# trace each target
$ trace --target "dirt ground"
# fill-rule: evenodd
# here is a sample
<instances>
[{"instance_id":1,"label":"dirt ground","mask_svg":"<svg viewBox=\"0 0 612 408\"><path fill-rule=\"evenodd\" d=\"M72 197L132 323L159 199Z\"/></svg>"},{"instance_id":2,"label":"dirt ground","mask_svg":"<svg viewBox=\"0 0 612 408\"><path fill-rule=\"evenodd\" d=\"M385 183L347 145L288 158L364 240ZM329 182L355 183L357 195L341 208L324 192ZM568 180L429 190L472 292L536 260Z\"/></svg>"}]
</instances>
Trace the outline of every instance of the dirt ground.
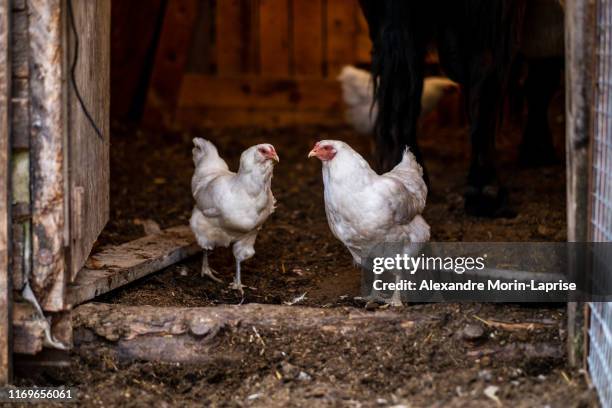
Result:
<instances>
[{"instance_id":1,"label":"dirt ground","mask_svg":"<svg viewBox=\"0 0 612 408\"><path fill-rule=\"evenodd\" d=\"M318 332L296 334L273 331L259 333L267 347L230 331L224 333L209 364L194 365L120 361L102 351L74 351L71 369L49 370L32 379L22 379L22 384L66 384L79 388L83 405L112 406L316 406L451 406L582 407L598 405L593 391L589 391L580 372L569 369L564 358L565 310L562 305L425 304L404 306L401 313L430 315L433 323L408 333L391 328L386 332L331 337ZM344 247L331 236L324 213L320 163L305 156L318 139L342 139L370 159L370 140L347 129L300 128L276 130L253 129L211 130L188 134L159 134L115 126L111 158L111 220L97 247L133 240L144 233L137 220L153 219L163 228L187 223L193 203L190 191L192 136L203 136L213 141L234 170L240 154L248 146L265 141L274 144L281 158L275 170L272 187L279 206L258 237L255 256L243 264L243 283L250 287L243 299L227 287L233 276L234 261L230 249L215 250L209 262L226 283L218 284L199 276L199 255L102 297L99 301L129 305L184 306L209 306L247 302L283 304L305 293L301 306L363 308L365 304L359 300L360 275ZM565 241L565 171L562 165L527 170L518 166L516 131L506 131L499 140L501 177L508 189L516 217L504 219L477 218L464 215L462 197L468 162L468 142L465 129L436 127L435 121L423 127L421 141L432 184L424 217L430 223L433 241ZM487 326L481 319L509 322L539 322L537 329L506 330ZM480 334L473 339L465 333L475 329ZM561 130L563 122L553 117L556 128Z\"/></svg>"}]
</instances>

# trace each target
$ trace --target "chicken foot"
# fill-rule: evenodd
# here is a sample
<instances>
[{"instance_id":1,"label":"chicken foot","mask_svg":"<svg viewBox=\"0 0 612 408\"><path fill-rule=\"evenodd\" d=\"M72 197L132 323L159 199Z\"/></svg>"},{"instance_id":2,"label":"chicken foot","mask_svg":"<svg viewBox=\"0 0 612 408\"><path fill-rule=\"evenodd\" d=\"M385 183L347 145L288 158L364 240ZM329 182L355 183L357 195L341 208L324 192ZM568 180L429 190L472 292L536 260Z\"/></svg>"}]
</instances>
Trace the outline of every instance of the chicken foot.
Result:
<instances>
[{"instance_id":1,"label":"chicken foot","mask_svg":"<svg viewBox=\"0 0 612 408\"><path fill-rule=\"evenodd\" d=\"M236 275L235 275L233 283L230 284L230 288L236 290L238 290L243 296L244 292L244 285L242 285L241 280L241 261L237 259L236 260Z\"/></svg>"},{"instance_id":2,"label":"chicken foot","mask_svg":"<svg viewBox=\"0 0 612 408\"><path fill-rule=\"evenodd\" d=\"M254 248L253 248L257 235L258 230L253 231L234 243L232 250L236 261L236 272L234 282L230 286L231 289L238 290L242 294L244 294L244 286L241 282L241 262L250 258L255 254Z\"/></svg>"},{"instance_id":3,"label":"chicken foot","mask_svg":"<svg viewBox=\"0 0 612 408\"><path fill-rule=\"evenodd\" d=\"M202 277L206 276L218 283L223 283L221 282L223 281L214 274L218 273L211 268L210 267L208 263L208 251L204 249L203 253L202 266L201 275Z\"/></svg>"}]
</instances>

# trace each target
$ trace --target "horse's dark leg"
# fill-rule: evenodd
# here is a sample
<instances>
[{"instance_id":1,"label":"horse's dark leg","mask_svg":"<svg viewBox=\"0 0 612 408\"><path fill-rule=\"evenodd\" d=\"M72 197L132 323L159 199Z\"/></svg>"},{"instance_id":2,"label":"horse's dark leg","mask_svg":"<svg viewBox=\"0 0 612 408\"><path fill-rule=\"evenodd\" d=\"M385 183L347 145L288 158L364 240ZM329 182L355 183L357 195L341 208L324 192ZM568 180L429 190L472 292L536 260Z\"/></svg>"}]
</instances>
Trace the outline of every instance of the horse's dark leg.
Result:
<instances>
[{"instance_id":1,"label":"horse's dark leg","mask_svg":"<svg viewBox=\"0 0 612 408\"><path fill-rule=\"evenodd\" d=\"M549 58L529 59L528 74L525 86L525 91L528 107L528 115L519 154L519 161L523 164L530 166L546 165L558 163L552 140L552 136L548 120L548 110L552 97L559 88L560 76L563 62L562 58L551 57Z\"/></svg>"},{"instance_id":2,"label":"horse's dark leg","mask_svg":"<svg viewBox=\"0 0 612 408\"><path fill-rule=\"evenodd\" d=\"M471 142L471 163L468 176L468 184L465 195L465 209L468 214L482 216L501 216L506 215L505 207L507 195L505 189L501 187L497 175L496 166L495 137L501 105L503 82L498 68L495 67L490 56L485 54L474 58L470 62L470 76L467 86L468 113L471 120L470 134Z\"/></svg>"}]
</instances>

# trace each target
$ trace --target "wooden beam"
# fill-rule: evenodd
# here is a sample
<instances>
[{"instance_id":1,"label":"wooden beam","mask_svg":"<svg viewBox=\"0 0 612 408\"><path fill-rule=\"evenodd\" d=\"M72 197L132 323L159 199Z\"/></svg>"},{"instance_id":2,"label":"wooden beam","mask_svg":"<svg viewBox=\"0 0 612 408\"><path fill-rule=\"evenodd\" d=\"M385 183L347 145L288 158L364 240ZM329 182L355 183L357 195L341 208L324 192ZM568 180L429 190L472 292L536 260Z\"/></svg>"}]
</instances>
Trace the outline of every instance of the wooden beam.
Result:
<instances>
[{"instance_id":1,"label":"wooden beam","mask_svg":"<svg viewBox=\"0 0 612 408\"><path fill-rule=\"evenodd\" d=\"M255 126L267 128L275 128L300 125L337 126L346 125L342 115L337 110L309 110L297 111L293 109L222 108L179 108L176 115L176 124L185 129L201 129L213 127L230 127L243 126L250 127Z\"/></svg>"},{"instance_id":2,"label":"wooden beam","mask_svg":"<svg viewBox=\"0 0 612 408\"><path fill-rule=\"evenodd\" d=\"M10 266L10 245L11 241L10 234L11 226L10 207L10 139L11 69L10 48L10 18L11 14L10 1L6 0L0 0L0 385L6 385L11 381L12 371L12 362L11 311L12 296Z\"/></svg>"},{"instance_id":3,"label":"wooden beam","mask_svg":"<svg viewBox=\"0 0 612 408\"><path fill-rule=\"evenodd\" d=\"M215 24L216 48L217 58L216 56L217 71L220 75L237 74L243 72L243 54L242 50L244 46L243 39L241 35L240 25L243 13L241 0L226 0L217 2L216 7Z\"/></svg>"},{"instance_id":4,"label":"wooden beam","mask_svg":"<svg viewBox=\"0 0 612 408\"><path fill-rule=\"evenodd\" d=\"M311 0L309 1L293 1L292 7L293 52L294 70L295 74L302 76L322 77L323 71L323 15L322 0Z\"/></svg>"},{"instance_id":5,"label":"wooden beam","mask_svg":"<svg viewBox=\"0 0 612 408\"><path fill-rule=\"evenodd\" d=\"M248 338L254 338L265 347L263 336L271 331L289 336L309 334L315 331L323 335L361 338L365 335L373 335L393 331L409 333L419 327L434 323L435 319L419 313L402 313L391 310L370 312L351 308L317 308L256 304L193 308L141 306L125 306L113 304L88 303L73 310L75 329L75 342L81 349L89 345L97 349L101 346L113 345L119 356L124 358L154 361L184 362L195 363L208 361L221 353L213 349L223 343L216 339L217 335L226 331Z\"/></svg>"},{"instance_id":6,"label":"wooden beam","mask_svg":"<svg viewBox=\"0 0 612 408\"><path fill-rule=\"evenodd\" d=\"M184 71L189 51L198 8L198 0L169 0L167 5L150 81L143 118L143 123L148 126L156 126L170 123L175 110Z\"/></svg>"},{"instance_id":7,"label":"wooden beam","mask_svg":"<svg viewBox=\"0 0 612 408\"><path fill-rule=\"evenodd\" d=\"M371 53L372 45L369 33L369 28L366 20L361 8L356 6L356 16L355 55L355 63L360 64L371 64Z\"/></svg>"},{"instance_id":8,"label":"wooden beam","mask_svg":"<svg viewBox=\"0 0 612 408\"><path fill-rule=\"evenodd\" d=\"M288 0L260 0L260 39L259 43L260 53L260 70L262 75L266 76L285 77L289 76L290 57L289 56L289 43L290 39L289 30L289 5Z\"/></svg>"},{"instance_id":9,"label":"wooden beam","mask_svg":"<svg viewBox=\"0 0 612 408\"><path fill-rule=\"evenodd\" d=\"M171 265L201 251L188 225L163 230L160 234L151 235L117 246L106 249L91 256L86 265L79 273L76 280L68 289L67 302L72 306L79 304Z\"/></svg>"},{"instance_id":10,"label":"wooden beam","mask_svg":"<svg viewBox=\"0 0 612 408\"><path fill-rule=\"evenodd\" d=\"M327 77L334 79L339 74L343 66L347 64L352 64L355 62L356 38L356 2L352 0L329 0L327 3L327 19L326 23L327 43L326 55L327 63Z\"/></svg>"},{"instance_id":11,"label":"wooden beam","mask_svg":"<svg viewBox=\"0 0 612 408\"><path fill-rule=\"evenodd\" d=\"M595 3L583 0L568 0L565 7L566 81L567 86L566 111L567 201L567 234L569 242L589 242L589 183L590 165L589 154L592 136L594 87L595 31L596 24L595 15ZM583 304L572 302L568 304L568 345L569 363L573 366L578 366L583 360L586 339L583 332L585 312ZM571 272L577 274L584 273L584 268Z\"/></svg>"},{"instance_id":12,"label":"wooden beam","mask_svg":"<svg viewBox=\"0 0 612 408\"><path fill-rule=\"evenodd\" d=\"M64 77L62 59L62 0L28 0L30 89L31 95L30 114L31 122L30 135L32 182L32 270L30 281L33 290L43 309L49 311L59 311L65 307L64 298L66 282L64 255L65 194L64 175L64 110L63 85Z\"/></svg>"},{"instance_id":13,"label":"wooden beam","mask_svg":"<svg viewBox=\"0 0 612 408\"><path fill-rule=\"evenodd\" d=\"M209 76L187 74L184 79L179 100L179 108L251 108L311 110L327 111L335 109L342 118L342 104L340 86L337 81L317 78L280 79L249 76L241 76L217 78Z\"/></svg>"}]
</instances>

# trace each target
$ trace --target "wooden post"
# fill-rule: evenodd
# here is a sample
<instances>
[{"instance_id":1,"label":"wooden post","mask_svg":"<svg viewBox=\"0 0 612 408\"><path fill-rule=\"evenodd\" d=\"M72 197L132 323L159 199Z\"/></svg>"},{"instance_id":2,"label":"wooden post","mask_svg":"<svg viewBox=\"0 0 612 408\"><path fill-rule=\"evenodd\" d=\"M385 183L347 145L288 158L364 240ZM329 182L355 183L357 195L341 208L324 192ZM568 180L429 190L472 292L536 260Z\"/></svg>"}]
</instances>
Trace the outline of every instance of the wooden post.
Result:
<instances>
[{"instance_id":1,"label":"wooden post","mask_svg":"<svg viewBox=\"0 0 612 408\"><path fill-rule=\"evenodd\" d=\"M10 221L9 178L10 122L11 65L9 44L10 38L10 21L11 9L9 0L0 0L0 385L5 385L11 381L12 358L11 317L11 291L9 267L10 263Z\"/></svg>"},{"instance_id":2,"label":"wooden post","mask_svg":"<svg viewBox=\"0 0 612 408\"><path fill-rule=\"evenodd\" d=\"M566 87L567 91L566 104L567 202L567 230L568 242L585 242L589 240L588 232L589 220L589 176L590 172L589 149L591 141L593 119L592 114L592 106L594 91L593 85L595 26L595 11L594 2L586 0L568 0L566 4L565 23L566 63ZM584 304L573 302L568 304L568 356L571 366L577 366L583 359L584 344L586 340L583 333L584 321ZM584 273L580 269L575 274Z\"/></svg>"},{"instance_id":3,"label":"wooden post","mask_svg":"<svg viewBox=\"0 0 612 408\"><path fill-rule=\"evenodd\" d=\"M47 311L59 311L64 309L64 293L67 281L64 258L65 191L64 176L64 153L63 149L64 133L63 109L64 105L63 91L62 26L62 0L28 0L30 89L31 96L30 113L31 122L30 133L32 181L32 273L30 279L31 286L43 309Z\"/></svg>"},{"instance_id":4,"label":"wooden post","mask_svg":"<svg viewBox=\"0 0 612 408\"><path fill-rule=\"evenodd\" d=\"M152 71L143 117L143 123L147 126L153 127L161 125L169 125L174 115L189 49L199 3L195 0L169 0L166 9L160 37Z\"/></svg>"}]
</instances>

